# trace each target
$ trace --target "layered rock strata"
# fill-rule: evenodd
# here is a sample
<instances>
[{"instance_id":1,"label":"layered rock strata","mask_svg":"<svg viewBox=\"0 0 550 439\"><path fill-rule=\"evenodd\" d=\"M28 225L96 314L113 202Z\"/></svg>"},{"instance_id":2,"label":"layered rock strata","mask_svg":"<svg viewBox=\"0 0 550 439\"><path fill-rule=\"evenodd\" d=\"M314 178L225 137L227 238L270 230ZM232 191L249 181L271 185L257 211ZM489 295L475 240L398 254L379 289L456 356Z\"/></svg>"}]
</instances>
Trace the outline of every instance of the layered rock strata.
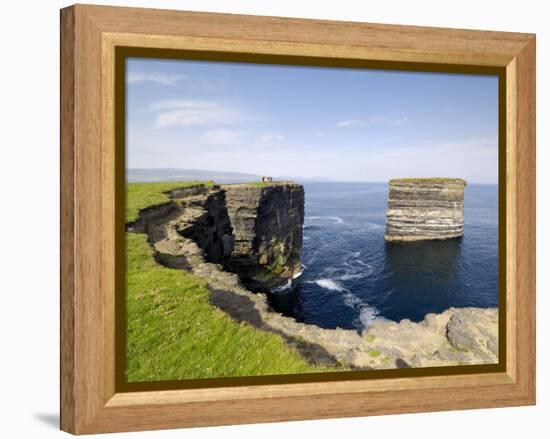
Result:
<instances>
[{"instance_id":1,"label":"layered rock strata","mask_svg":"<svg viewBox=\"0 0 550 439\"><path fill-rule=\"evenodd\" d=\"M464 190L466 183L463 179L441 178L405 178L390 180L389 184L388 207L386 213L386 227L385 240L390 241L412 241L449 239L464 236Z\"/></svg>"},{"instance_id":2,"label":"layered rock strata","mask_svg":"<svg viewBox=\"0 0 550 439\"><path fill-rule=\"evenodd\" d=\"M133 231L140 231L148 234L159 255L170 266L165 246L171 246L173 236L168 236L170 232L192 240L199 246L207 261L220 264L227 270L237 274L246 286L256 291L269 291L288 282L301 271L301 258L304 212L304 191L301 185L289 182L275 182L267 184L240 184L209 187L202 185L170 191L171 202L145 209L140 212L140 219L128 227ZM168 220L170 227L164 227Z\"/></svg>"},{"instance_id":3,"label":"layered rock strata","mask_svg":"<svg viewBox=\"0 0 550 439\"><path fill-rule=\"evenodd\" d=\"M138 222L128 225L128 231L147 233L159 262L167 267L189 271L203 278L207 283L211 292L211 303L226 312L239 322L245 322L261 330L277 333L311 363L351 369L381 369L478 364L493 364L498 362L498 309L451 308L439 314L428 314L423 321L416 323L406 320L399 322L377 319L361 333L354 330L328 329L298 322L294 319L275 312L270 308L266 295L253 293L244 286L237 274L226 271L222 262L227 259L238 245L249 245L250 240L235 236L230 212L237 204L224 211L227 201L220 195L221 188L208 189L203 187L172 192L173 202L141 210ZM256 239L265 243L264 235L260 234ZM219 261L212 261L212 255L217 255ZM236 203L237 193L234 198L229 204ZM283 197L284 190L275 197ZM299 206L296 215L301 215ZM261 248L253 244L252 249ZM259 252L258 259L265 253Z\"/></svg>"},{"instance_id":4,"label":"layered rock strata","mask_svg":"<svg viewBox=\"0 0 550 439\"><path fill-rule=\"evenodd\" d=\"M302 185L288 182L283 183L222 185L225 194L226 206L233 230L234 247L230 257L224 264L227 269L238 274L244 284L255 290L268 291L288 281L300 273L304 215L304 190Z\"/></svg>"}]
</instances>

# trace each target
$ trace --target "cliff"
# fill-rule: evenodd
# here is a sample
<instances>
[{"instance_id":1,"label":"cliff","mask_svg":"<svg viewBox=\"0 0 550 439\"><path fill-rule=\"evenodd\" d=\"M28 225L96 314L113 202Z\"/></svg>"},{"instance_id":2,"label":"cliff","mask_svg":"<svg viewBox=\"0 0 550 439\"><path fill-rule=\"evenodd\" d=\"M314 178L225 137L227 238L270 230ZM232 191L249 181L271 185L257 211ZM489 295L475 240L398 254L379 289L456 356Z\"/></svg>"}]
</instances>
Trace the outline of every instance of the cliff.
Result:
<instances>
[{"instance_id":1,"label":"cliff","mask_svg":"<svg viewBox=\"0 0 550 439\"><path fill-rule=\"evenodd\" d=\"M168 194L172 201L142 210L138 221L129 225L129 230L147 233L161 263L172 268L185 268L185 253L181 245L183 238L193 240L203 253L206 261L222 265L225 269L238 275L243 284L256 291L267 291L286 283L301 271L302 228L304 217L304 191L301 185L289 182L274 182L266 184L241 184L207 187L202 185L174 190Z\"/></svg>"},{"instance_id":2,"label":"cliff","mask_svg":"<svg viewBox=\"0 0 550 439\"><path fill-rule=\"evenodd\" d=\"M390 180L388 202L385 240L390 241L408 241L431 240L457 238L463 236L464 230L464 190L466 183L463 179L441 178L405 178Z\"/></svg>"},{"instance_id":3,"label":"cliff","mask_svg":"<svg viewBox=\"0 0 550 439\"><path fill-rule=\"evenodd\" d=\"M221 186L225 192L226 206L233 230L234 242L234 249L224 265L230 271L237 273L245 285L254 290L270 290L287 282L301 272L301 256L304 214L304 191L303 186L291 182L275 183L263 184L238 184Z\"/></svg>"}]
</instances>

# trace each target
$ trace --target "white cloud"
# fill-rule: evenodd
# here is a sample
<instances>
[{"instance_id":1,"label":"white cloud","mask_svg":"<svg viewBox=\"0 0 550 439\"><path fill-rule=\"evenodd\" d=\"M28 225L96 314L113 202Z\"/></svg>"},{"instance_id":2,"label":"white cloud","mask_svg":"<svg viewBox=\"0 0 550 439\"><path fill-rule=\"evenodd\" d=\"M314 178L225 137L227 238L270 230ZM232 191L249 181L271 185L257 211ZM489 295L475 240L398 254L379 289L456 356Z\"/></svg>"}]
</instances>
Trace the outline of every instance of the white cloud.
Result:
<instances>
[{"instance_id":1,"label":"white cloud","mask_svg":"<svg viewBox=\"0 0 550 439\"><path fill-rule=\"evenodd\" d=\"M356 119L344 120L337 122L336 126L340 128L350 128L370 126L383 124L400 125L407 124L410 120L406 117L396 118L393 119L382 116L371 116L369 117L360 119Z\"/></svg>"},{"instance_id":2,"label":"white cloud","mask_svg":"<svg viewBox=\"0 0 550 439\"><path fill-rule=\"evenodd\" d=\"M130 84L135 84L145 82L152 82L164 85L171 86L175 86L181 81L187 79L187 76L179 74L170 74L158 72L145 73L139 72L129 72L127 76L127 82Z\"/></svg>"},{"instance_id":3,"label":"white cloud","mask_svg":"<svg viewBox=\"0 0 550 439\"><path fill-rule=\"evenodd\" d=\"M372 116L367 118L361 119L355 119L339 121L336 125L341 128L350 128L355 127L375 125L384 122L385 118L381 116Z\"/></svg>"},{"instance_id":4,"label":"white cloud","mask_svg":"<svg viewBox=\"0 0 550 439\"><path fill-rule=\"evenodd\" d=\"M286 138L282 135L278 133L270 133L262 135L258 139L262 142L270 142L281 141L285 139Z\"/></svg>"},{"instance_id":5,"label":"white cloud","mask_svg":"<svg viewBox=\"0 0 550 439\"><path fill-rule=\"evenodd\" d=\"M206 143L210 145L219 146L225 146L234 145L242 142L246 135L244 131L237 130L221 129L214 129L216 130L211 130L204 133L203 138Z\"/></svg>"},{"instance_id":6,"label":"white cloud","mask_svg":"<svg viewBox=\"0 0 550 439\"><path fill-rule=\"evenodd\" d=\"M155 113L155 128L162 128L172 126L186 126L232 124L240 122L247 118L240 110L214 102L170 99L172 100L163 100L152 103L149 107L149 111Z\"/></svg>"}]
</instances>

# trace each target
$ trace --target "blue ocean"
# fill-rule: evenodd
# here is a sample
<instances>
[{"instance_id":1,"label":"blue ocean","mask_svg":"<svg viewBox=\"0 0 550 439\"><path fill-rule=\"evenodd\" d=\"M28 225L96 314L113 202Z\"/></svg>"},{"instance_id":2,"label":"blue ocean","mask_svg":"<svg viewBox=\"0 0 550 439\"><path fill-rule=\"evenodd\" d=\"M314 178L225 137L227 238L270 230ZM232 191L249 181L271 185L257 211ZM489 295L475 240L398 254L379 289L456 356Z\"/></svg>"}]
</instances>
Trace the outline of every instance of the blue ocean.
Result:
<instances>
[{"instance_id":1,"label":"blue ocean","mask_svg":"<svg viewBox=\"0 0 550 439\"><path fill-rule=\"evenodd\" d=\"M291 288L270 294L270 302L273 308L302 322L329 328L364 329L376 318L384 318L396 321L407 318L413 321L423 321L425 314L442 312L450 307L494 307L498 305L498 186L469 184L465 191L465 232L463 238L443 241L385 243L384 236L388 185L384 183L305 183L306 201L302 257L303 271L301 276L294 280Z\"/></svg>"}]
</instances>

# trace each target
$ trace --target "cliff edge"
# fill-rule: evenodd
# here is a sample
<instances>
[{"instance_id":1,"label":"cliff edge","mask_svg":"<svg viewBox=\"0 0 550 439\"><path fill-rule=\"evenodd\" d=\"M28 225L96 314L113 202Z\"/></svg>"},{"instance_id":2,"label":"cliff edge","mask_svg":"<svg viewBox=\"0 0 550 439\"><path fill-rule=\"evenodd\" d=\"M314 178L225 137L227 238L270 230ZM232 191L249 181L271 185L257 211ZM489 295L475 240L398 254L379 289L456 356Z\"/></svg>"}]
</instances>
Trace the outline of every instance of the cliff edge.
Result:
<instances>
[{"instance_id":1,"label":"cliff edge","mask_svg":"<svg viewBox=\"0 0 550 439\"><path fill-rule=\"evenodd\" d=\"M289 282L300 273L304 212L304 186L290 182L271 182L267 183L236 184L210 187L200 185L169 191L170 202L142 209L138 221L129 225L128 230L147 233L161 263L172 268L185 268L185 252L178 246L182 238L190 239L198 245L208 262L219 264L226 270L236 274L244 285L252 290L266 292Z\"/></svg>"},{"instance_id":2,"label":"cliff edge","mask_svg":"<svg viewBox=\"0 0 550 439\"><path fill-rule=\"evenodd\" d=\"M254 290L268 291L286 283L301 272L301 259L304 213L304 190L302 185L290 182L275 182L271 183L225 185L221 187L224 192L228 215L233 229L234 247L230 256L224 263L225 269L238 274L244 285Z\"/></svg>"},{"instance_id":3,"label":"cliff edge","mask_svg":"<svg viewBox=\"0 0 550 439\"><path fill-rule=\"evenodd\" d=\"M390 180L389 184L388 207L386 213L386 229L385 240L390 241L412 241L449 239L463 236L464 230L464 190L466 183L463 179L449 178L404 178Z\"/></svg>"}]
</instances>

